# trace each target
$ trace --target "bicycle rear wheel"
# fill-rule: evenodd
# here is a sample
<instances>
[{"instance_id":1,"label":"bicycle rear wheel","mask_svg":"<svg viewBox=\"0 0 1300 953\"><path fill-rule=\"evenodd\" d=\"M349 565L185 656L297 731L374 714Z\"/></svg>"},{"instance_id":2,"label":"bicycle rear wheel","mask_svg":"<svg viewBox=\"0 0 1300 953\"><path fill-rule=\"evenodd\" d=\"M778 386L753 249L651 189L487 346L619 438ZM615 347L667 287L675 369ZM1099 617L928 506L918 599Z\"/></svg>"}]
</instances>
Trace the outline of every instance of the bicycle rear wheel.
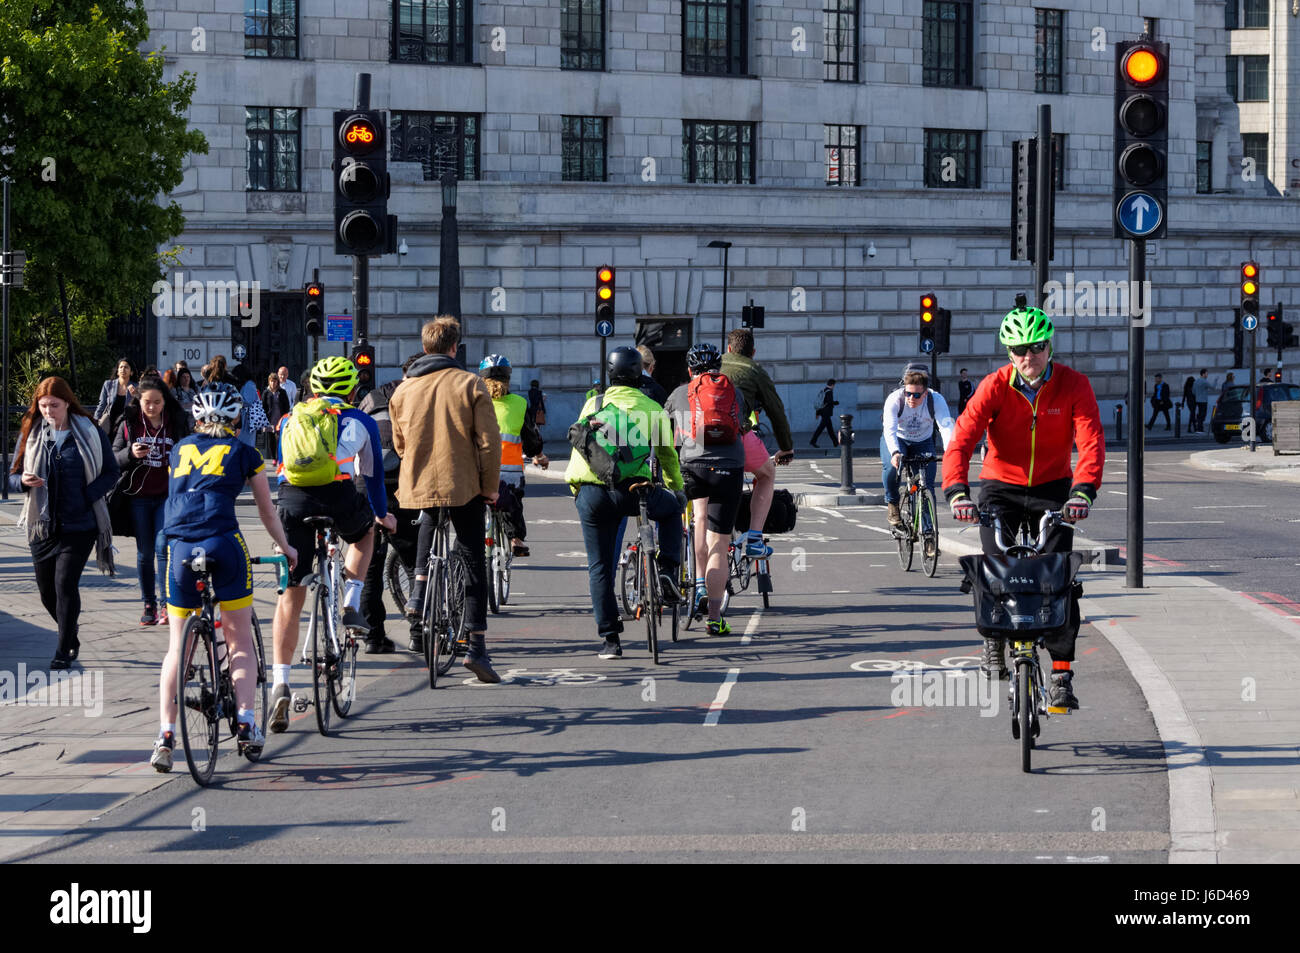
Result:
<instances>
[{"instance_id":1,"label":"bicycle rear wheel","mask_svg":"<svg viewBox=\"0 0 1300 953\"><path fill-rule=\"evenodd\" d=\"M210 624L199 615L191 615L186 623L177 675L178 718L181 738L190 772L196 783L203 787L209 784L217 762L221 720L218 665L214 654L213 633Z\"/></svg>"},{"instance_id":2,"label":"bicycle rear wheel","mask_svg":"<svg viewBox=\"0 0 1300 953\"><path fill-rule=\"evenodd\" d=\"M635 618L637 608L640 604L639 584L639 566L637 548L635 543L628 543L621 560L619 594L624 618L629 619Z\"/></svg>"},{"instance_id":3,"label":"bicycle rear wheel","mask_svg":"<svg viewBox=\"0 0 1300 953\"><path fill-rule=\"evenodd\" d=\"M466 634L465 592L469 574L466 562L461 553L453 552L447 564L447 587L444 616L440 629L436 649L437 674L444 675L450 670L458 655L464 654Z\"/></svg>"},{"instance_id":4,"label":"bicycle rear wheel","mask_svg":"<svg viewBox=\"0 0 1300 953\"><path fill-rule=\"evenodd\" d=\"M510 592L511 570L513 558L513 547L503 525L498 521L496 544L498 556L497 572L495 578L497 586L497 597L499 605L503 606L508 603Z\"/></svg>"},{"instance_id":5,"label":"bicycle rear wheel","mask_svg":"<svg viewBox=\"0 0 1300 953\"><path fill-rule=\"evenodd\" d=\"M331 694L333 682L329 671L334 662L331 643L333 624L325 585L317 581L314 587L313 606L310 618L308 639L310 643L313 675L313 697L318 729L322 735L328 736L331 718Z\"/></svg>"},{"instance_id":6,"label":"bicycle rear wheel","mask_svg":"<svg viewBox=\"0 0 1300 953\"><path fill-rule=\"evenodd\" d=\"M491 614L499 614L500 606L498 598L497 567L500 554L498 524L492 509L488 506L485 516L485 568L489 575L487 590L488 602L488 607Z\"/></svg>"},{"instance_id":7,"label":"bicycle rear wheel","mask_svg":"<svg viewBox=\"0 0 1300 953\"><path fill-rule=\"evenodd\" d=\"M921 520L923 547L923 568L927 576L932 578L936 575L939 561L939 540L937 516L937 506L933 489L926 488L920 499L921 507Z\"/></svg>"},{"instance_id":8,"label":"bicycle rear wheel","mask_svg":"<svg viewBox=\"0 0 1300 953\"><path fill-rule=\"evenodd\" d=\"M659 664L658 628L659 606L657 568L652 554L642 551L639 555L642 603L641 608L646 625L648 649L655 664Z\"/></svg>"},{"instance_id":9,"label":"bicycle rear wheel","mask_svg":"<svg viewBox=\"0 0 1300 953\"><path fill-rule=\"evenodd\" d=\"M400 558L395 545L390 541L385 561L384 574L386 585L400 615L405 615L406 605L409 599L414 579L413 572L407 568Z\"/></svg>"},{"instance_id":10,"label":"bicycle rear wheel","mask_svg":"<svg viewBox=\"0 0 1300 953\"><path fill-rule=\"evenodd\" d=\"M349 633L344 638L341 648L342 653L337 663L331 689L331 698L335 713L341 718L346 718L356 695L356 668L359 643L357 638Z\"/></svg>"},{"instance_id":11,"label":"bicycle rear wheel","mask_svg":"<svg viewBox=\"0 0 1300 953\"><path fill-rule=\"evenodd\" d=\"M440 635L441 619L444 613L442 573L446 571L442 560L431 556L429 562L423 620L424 651L430 689L436 688L437 678L437 646Z\"/></svg>"},{"instance_id":12,"label":"bicycle rear wheel","mask_svg":"<svg viewBox=\"0 0 1300 953\"><path fill-rule=\"evenodd\" d=\"M264 651L264 645L260 626L254 614L250 613L252 624L253 647L255 655L256 669L256 679L254 700L256 723L265 733L268 729L267 724L269 705L270 685ZM251 753L246 749L244 757L253 762L260 760L262 752Z\"/></svg>"},{"instance_id":13,"label":"bicycle rear wheel","mask_svg":"<svg viewBox=\"0 0 1300 953\"><path fill-rule=\"evenodd\" d=\"M1033 695L1033 688L1030 665L1026 663L1017 664L1016 675L1016 686L1018 707L1017 714L1022 771L1027 773L1031 771L1032 752L1034 745L1032 732L1031 713L1036 701Z\"/></svg>"},{"instance_id":14,"label":"bicycle rear wheel","mask_svg":"<svg viewBox=\"0 0 1300 953\"><path fill-rule=\"evenodd\" d=\"M895 535L897 543L900 566L905 571L910 571L914 552L914 519L913 498L910 493L906 493L901 496L899 506L902 523L901 529L895 529Z\"/></svg>"}]
</instances>

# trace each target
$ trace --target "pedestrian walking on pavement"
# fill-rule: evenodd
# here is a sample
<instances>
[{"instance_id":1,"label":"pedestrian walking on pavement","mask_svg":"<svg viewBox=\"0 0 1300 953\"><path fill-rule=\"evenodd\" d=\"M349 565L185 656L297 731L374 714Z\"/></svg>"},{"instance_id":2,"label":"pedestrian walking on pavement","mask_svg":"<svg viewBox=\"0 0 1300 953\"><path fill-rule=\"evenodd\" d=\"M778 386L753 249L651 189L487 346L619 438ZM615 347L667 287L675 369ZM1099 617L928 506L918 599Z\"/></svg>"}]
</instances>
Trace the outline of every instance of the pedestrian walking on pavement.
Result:
<instances>
[{"instance_id":1,"label":"pedestrian walking on pavement","mask_svg":"<svg viewBox=\"0 0 1300 953\"><path fill-rule=\"evenodd\" d=\"M290 408L298 402L298 387L290 377L287 366L282 366L278 368L277 375L280 382L280 386L286 393L288 397Z\"/></svg>"},{"instance_id":2,"label":"pedestrian walking on pavement","mask_svg":"<svg viewBox=\"0 0 1300 953\"><path fill-rule=\"evenodd\" d=\"M1152 429L1159 414L1163 413L1166 421L1166 431L1171 430L1171 424L1169 412L1173 405L1168 384L1163 383L1161 374L1156 374L1154 387L1150 400L1152 408L1152 415L1146 427L1148 431Z\"/></svg>"},{"instance_id":3,"label":"pedestrian walking on pavement","mask_svg":"<svg viewBox=\"0 0 1300 953\"><path fill-rule=\"evenodd\" d=\"M1208 399L1210 387L1208 377L1208 369L1202 368L1193 385L1193 393L1196 413L1193 427L1194 431L1203 433L1208 406Z\"/></svg>"},{"instance_id":4,"label":"pedestrian walking on pavement","mask_svg":"<svg viewBox=\"0 0 1300 953\"><path fill-rule=\"evenodd\" d=\"M832 422L833 409L839 402L834 399L834 388L836 381L830 378L820 395L818 403L815 408L815 413L820 422L813 434L810 443L815 449L818 445L817 439L824 429L832 441L833 447L838 447L839 443L835 429Z\"/></svg>"},{"instance_id":5,"label":"pedestrian walking on pavement","mask_svg":"<svg viewBox=\"0 0 1300 953\"><path fill-rule=\"evenodd\" d=\"M540 428L546 424L546 415L545 396L538 379L531 379L527 398L529 411L532 415L536 426Z\"/></svg>"},{"instance_id":6,"label":"pedestrian walking on pavement","mask_svg":"<svg viewBox=\"0 0 1300 953\"><path fill-rule=\"evenodd\" d=\"M1186 410L1188 425L1188 432L1194 432L1194 425L1196 416L1196 412L1194 388L1195 377L1189 375L1185 381L1182 396L1180 402Z\"/></svg>"},{"instance_id":7,"label":"pedestrian walking on pavement","mask_svg":"<svg viewBox=\"0 0 1300 953\"><path fill-rule=\"evenodd\" d=\"M9 484L11 492L27 494L18 525L26 528L42 603L58 626L58 644L50 666L51 670L68 669L79 653L78 623L81 604L79 580L92 549L96 550L99 569L114 576L111 528L105 496L118 479L119 468L107 436L78 402L70 386L61 377L47 377L37 385L29 409L23 419Z\"/></svg>"},{"instance_id":8,"label":"pedestrian walking on pavement","mask_svg":"<svg viewBox=\"0 0 1300 953\"><path fill-rule=\"evenodd\" d=\"M159 613L156 584L166 579L165 548L163 537L164 511L168 493L167 464L172 447L188 435L189 426L181 407L164 385L157 381L147 380L140 384L138 400L128 405L123 421L114 435L113 452L121 473L114 492L124 494L129 500L129 512L137 549L137 573L144 607L140 625L155 625L166 621L166 612Z\"/></svg>"},{"instance_id":9,"label":"pedestrian walking on pavement","mask_svg":"<svg viewBox=\"0 0 1300 953\"><path fill-rule=\"evenodd\" d=\"M975 383L968 378L966 368L961 368L958 386L958 407L957 411L958 417L963 411L974 393Z\"/></svg>"},{"instance_id":10,"label":"pedestrian walking on pavement","mask_svg":"<svg viewBox=\"0 0 1300 953\"><path fill-rule=\"evenodd\" d=\"M107 436L113 434L121 421L127 404L136 394L137 371L131 360L124 356L119 359L116 370L116 376L104 382L93 417Z\"/></svg>"},{"instance_id":11,"label":"pedestrian walking on pavement","mask_svg":"<svg viewBox=\"0 0 1300 953\"><path fill-rule=\"evenodd\" d=\"M188 421L190 415L195 394L197 389L191 371L186 367L181 367L175 374L175 381L173 393Z\"/></svg>"}]
</instances>

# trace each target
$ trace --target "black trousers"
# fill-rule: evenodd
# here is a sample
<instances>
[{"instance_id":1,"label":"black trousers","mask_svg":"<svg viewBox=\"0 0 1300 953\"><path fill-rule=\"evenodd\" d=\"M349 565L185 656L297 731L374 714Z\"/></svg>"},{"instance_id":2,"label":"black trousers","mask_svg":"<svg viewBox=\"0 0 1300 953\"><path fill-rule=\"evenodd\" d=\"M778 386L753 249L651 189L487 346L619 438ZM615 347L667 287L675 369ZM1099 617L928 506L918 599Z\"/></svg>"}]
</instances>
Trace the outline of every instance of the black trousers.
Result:
<instances>
[{"instance_id":1,"label":"black trousers","mask_svg":"<svg viewBox=\"0 0 1300 953\"><path fill-rule=\"evenodd\" d=\"M475 496L471 501L460 506L447 508L455 537L455 550L461 553L468 565L469 577L466 593L465 613L469 632L486 632L487 595L484 536L485 500L480 496ZM438 507L424 510L425 516L420 523L416 559L416 574L427 572L428 556L432 546L439 515Z\"/></svg>"},{"instance_id":2,"label":"black trousers","mask_svg":"<svg viewBox=\"0 0 1300 953\"><path fill-rule=\"evenodd\" d=\"M36 578L42 603L58 626L58 652L68 653L79 647L78 622L81 607L80 580L89 556L94 548L97 531L62 533L56 541L32 548Z\"/></svg>"},{"instance_id":3,"label":"black trousers","mask_svg":"<svg viewBox=\"0 0 1300 953\"><path fill-rule=\"evenodd\" d=\"M994 507L1000 511L1003 528L1003 544L1013 543L1021 523L1028 522L1032 533L1036 538L1038 523L1045 511L1061 509L1068 498L1072 480L1067 478L1028 488L992 481L983 481L980 494L980 509ZM1075 656L1075 646L1081 621L1078 598L1082 591L1081 584L1076 582L1071 601L1070 618L1065 632L1047 642L1048 652L1053 661L1072 662ZM1062 523L1056 527L1048 537L1045 553L1067 553L1072 550L1074 530L1071 525ZM1001 555L1001 549L997 546L995 530L991 527L980 526L982 548L985 555Z\"/></svg>"},{"instance_id":4,"label":"black trousers","mask_svg":"<svg viewBox=\"0 0 1300 953\"><path fill-rule=\"evenodd\" d=\"M374 551L364 582L361 598L361 610L370 628L369 637L376 640L386 637L385 624L387 612L383 600L386 587L384 572L390 540L390 533L376 531ZM414 522L420 512L395 507L391 498L389 511L397 518L397 531L390 544L395 546L403 565L414 574L418 529Z\"/></svg>"},{"instance_id":5,"label":"black trousers","mask_svg":"<svg viewBox=\"0 0 1300 953\"><path fill-rule=\"evenodd\" d=\"M830 437L832 441L832 445L838 447L838 437L833 423L831 414L818 415L820 422L811 439L812 443L816 443L818 437L824 430Z\"/></svg>"},{"instance_id":6,"label":"black trousers","mask_svg":"<svg viewBox=\"0 0 1300 953\"><path fill-rule=\"evenodd\" d=\"M1147 429L1151 429L1155 424L1157 416L1163 413L1166 424L1166 430L1172 426L1169 411L1169 406L1162 404L1160 405L1153 405L1152 413L1149 421L1147 425Z\"/></svg>"}]
</instances>

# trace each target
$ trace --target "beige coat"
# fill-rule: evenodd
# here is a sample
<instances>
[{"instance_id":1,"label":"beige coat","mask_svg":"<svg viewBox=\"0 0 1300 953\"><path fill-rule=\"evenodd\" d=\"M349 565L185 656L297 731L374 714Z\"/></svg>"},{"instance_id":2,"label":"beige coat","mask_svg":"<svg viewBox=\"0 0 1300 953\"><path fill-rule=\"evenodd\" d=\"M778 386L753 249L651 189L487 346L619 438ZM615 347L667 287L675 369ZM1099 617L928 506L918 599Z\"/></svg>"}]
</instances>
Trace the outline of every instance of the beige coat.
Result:
<instances>
[{"instance_id":1,"label":"beige coat","mask_svg":"<svg viewBox=\"0 0 1300 953\"><path fill-rule=\"evenodd\" d=\"M443 355L426 355L410 367L407 379L394 391L389 403L394 448L402 460L397 495L400 506L411 509L464 505L478 495L487 496L498 492L501 451L500 434L493 403L483 380Z\"/></svg>"}]
</instances>

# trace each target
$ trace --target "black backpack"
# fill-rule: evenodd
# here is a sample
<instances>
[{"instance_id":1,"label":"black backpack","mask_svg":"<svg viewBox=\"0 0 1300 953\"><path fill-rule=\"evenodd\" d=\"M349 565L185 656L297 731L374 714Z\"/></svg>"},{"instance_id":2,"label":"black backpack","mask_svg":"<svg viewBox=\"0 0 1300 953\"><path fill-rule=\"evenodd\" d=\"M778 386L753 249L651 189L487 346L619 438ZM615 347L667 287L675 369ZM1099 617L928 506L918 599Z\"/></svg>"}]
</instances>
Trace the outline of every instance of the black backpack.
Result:
<instances>
[{"instance_id":1,"label":"black backpack","mask_svg":"<svg viewBox=\"0 0 1300 953\"><path fill-rule=\"evenodd\" d=\"M785 533L793 531L796 525L798 508L789 489L777 489L774 493L771 505L762 532L768 535ZM740 506L736 518L736 530L743 532L749 530L751 521L750 506L752 491L746 490L742 495Z\"/></svg>"}]
</instances>

